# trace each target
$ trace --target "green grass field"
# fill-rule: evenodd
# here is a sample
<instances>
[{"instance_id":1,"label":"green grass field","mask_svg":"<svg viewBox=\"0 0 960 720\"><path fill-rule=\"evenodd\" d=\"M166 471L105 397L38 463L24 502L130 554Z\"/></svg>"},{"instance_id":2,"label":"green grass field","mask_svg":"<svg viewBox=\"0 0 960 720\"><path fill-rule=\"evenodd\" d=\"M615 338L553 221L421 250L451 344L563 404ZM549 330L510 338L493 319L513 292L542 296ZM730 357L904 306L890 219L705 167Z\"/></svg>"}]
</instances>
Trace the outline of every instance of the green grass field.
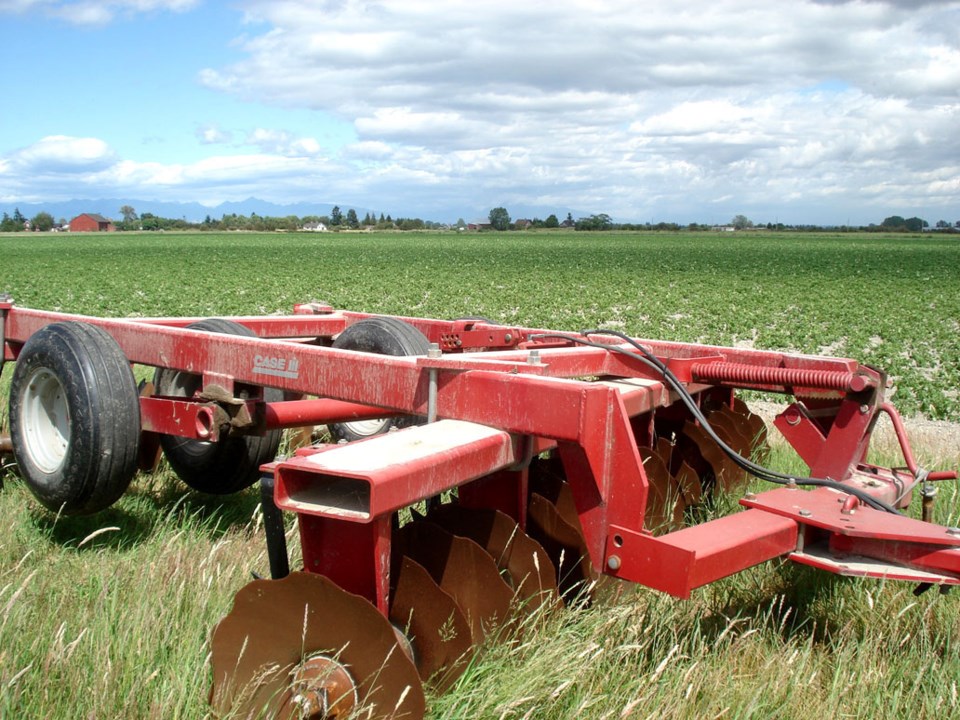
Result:
<instances>
[{"instance_id":1,"label":"green grass field","mask_svg":"<svg viewBox=\"0 0 960 720\"><path fill-rule=\"evenodd\" d=\"M899 388L894 400L905 412L959 421L960 320L960 242L923 236L514 233L499 235L264 235L171 233L98 236L0 236L0 288L25 306L101 315L216 315L285 312L296 302L318 299L343 308L444 317L482 314L498 321L571 329L602 325L644 336L849 355L890 370ZM533 619L515 642L496 645L480 656L452 692L430 700L430 718L899 718L960 716L960 601L957 594L912 596L910 586L830 577L787 563L770 563L696 591L690 601L675 600L641 588L614 587L593 607ZM37 505L12 472L2 471L0 551L0 718L201 718L207 714L209 632L253 571L268 572L255 492L249 491L224 499L190 493L167 470L138 479L118 505L92 518L58 518ZM960 493L952 484L941 489L937 520L960 525ZM929 466L957 467L960 447L921 448ZM770 463L781 470L801 471L793 454L778 446ZM9 367L1 378L0 426L4 424ZM736 498L724 498L716 512L733 511ZM291 550L296 562L296 531L291 527Z\"/></svg>"},{"instance_id":2,"label":"green grass field","mask_svg":"<svg viewBox=\"0 0 960 720\"><path fill-rule=\"evenodd\" d=\"M0 292L8 292L23 306L111 316L182 314L203 316L289 312L294 303L317 299L345 309L442 317L481 315L503 322L572 330L605 325L643 337L726 344L743 343L765 348L849 356L887 370L898 387L896 400L903 413L960 420L960 287L960 242L951 236L754 233L681 233L677 234L532 232L497 234L411 233L275 234L204 234L0 235Z\"/></svg>"}]
</instances>

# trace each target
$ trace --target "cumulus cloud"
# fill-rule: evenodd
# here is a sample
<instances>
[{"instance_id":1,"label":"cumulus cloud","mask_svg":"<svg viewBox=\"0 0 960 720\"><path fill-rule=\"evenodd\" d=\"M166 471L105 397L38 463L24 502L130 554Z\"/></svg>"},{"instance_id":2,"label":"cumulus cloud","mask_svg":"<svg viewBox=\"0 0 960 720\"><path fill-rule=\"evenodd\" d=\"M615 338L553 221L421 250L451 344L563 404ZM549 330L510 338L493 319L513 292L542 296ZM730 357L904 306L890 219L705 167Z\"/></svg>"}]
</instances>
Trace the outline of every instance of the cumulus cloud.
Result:
<instances>
[{"instance_id":1,"label":"cumulus cloud","mask_svg":"<svg viewBox=\"0 0 960 720\"><path fill-rule=\"evenodd\" d=\"M297 137L286 131L274 129L256 128L249 132L246 138L246 144L258 147L263 152L288 157L306 157L315 156L321 153L322 147L316 139L311 137Z\"/></svg>"},{"instance_id":2,"label":"cumulus cloud","mask_svg":"<svg viewBox=\"0 0 960 720\"><path fill-rule=\"evenodd\" d=\"M619 219L726 220L738 212L796 222L875 221L889 215L928 211L960 218L960 132L960 1L804 0L788 4L749 0L678 0L670 4L624 0L555 0L549 4L491 0L479 6L471 0L383 2L375 0L298 1L240 0L245 32L232 45L233 64L198 69L200 85L253 103L318 112L347 126L356 139L339 148L318 122L318 129L244 126L242 117L196 127L197 141L214 156L193 164L140 163L114 158L106 146L73 155L89 163L58 170L81 173L85 182L174 190L205 187L203 197L235 198L241 192L286 199L317 198L317 187L328 188L332 200L443 219L479 214L498 204L606 212ZM121 0L71 3L58 0L0 0L0 10L91 13L110 19L121 13L187 9L193 0ZM0 173L6 177L33 157L38 168L48 139L0 160Z\"/></svg>"},{"instance_id":3,"label":"cumulus cloud","mask_svg":"<svg viewBox=\"0 0 960 720\"><path fill-rule=\"evenodd\" d=\"M105 141L95 138L82 138L57 135L45 137L33 145L15 151L7 160L11 165L16 166L23 172L61 172L70 173L102 169L115 161L114 154Z\"/></svg>"},{"instance_id":4,"label":"cumulus cloud","mask_svg":"<svg viewBox=\"0 0 960 720\"><path fill-rule=\"evenodd\" d=\"M290 200L294 190L312 184L314 188L330 185L332 179L344 174L344 168L323 158L309 156L305 153L283 155L270 152L246 153L208 157L191 163L145 162L120 158L103 140L92 138L77 138L54 136L0 158L0 173L7 198L37 201L68 198L77 196L100 197L118 195L177 201L199 197L239 200L253 195L276 201ZM312 150L311 139L292 140L291 146L303 145ZM265 182L272 188L271 192L263 192ZM62 188L70 188L65 195Z\"/></svg>"},{"instance_id":5,"label":"cumulus cloud","mask_svg":"<svg viewBox=\"0 0 960 720\"><path fill-rule=\"evenodd\" d=\"M877 204L929 191L928 172L950 173L960 152L955 127L960 126L960 36L930 29L956 26L960 17L958 2L797 2L786 6L758 1L637 3L632 0L562 0L546 5L490 0L479 13L469 0L451 0L441 11L425 0L399 4L352 0L330 3L279 3L251 0L243 6L249 17L269 28L241 41L246 58L229 67L207 68L200 77L206 86L246 98L326 111L354 124L367 169L381 167L367 184L402 175L417 182L467 188L495 187L522 202L551 196L571 205L636 218L680 209L731 195L756 207L771 207L787 198L812 208L827 194L839 202ZM959 200L939 191L934 197L955 207ZM887 194L866 188L896 187Z\"/></svg>"}]
</instances>

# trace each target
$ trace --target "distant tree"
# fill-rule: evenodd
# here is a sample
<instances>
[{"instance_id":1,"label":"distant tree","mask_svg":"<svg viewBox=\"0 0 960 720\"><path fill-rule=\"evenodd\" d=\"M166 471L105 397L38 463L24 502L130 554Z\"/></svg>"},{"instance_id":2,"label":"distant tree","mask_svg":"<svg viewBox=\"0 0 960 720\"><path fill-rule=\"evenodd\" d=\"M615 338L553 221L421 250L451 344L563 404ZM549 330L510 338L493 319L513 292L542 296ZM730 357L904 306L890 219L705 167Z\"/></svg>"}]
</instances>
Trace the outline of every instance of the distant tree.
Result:
<instances>
[{"instance_id":1,"label":"distant tree","mask_svg":"<svg viewBox=\"0 0 960 720\"><path fill-rule=\"evenodd\" d=\"M355 229L359 228L359 220L355 209L351 208L347 211L346 220L349 227Z\"/></svg>"},{"instance_id":2,"label":"distant tree","mask_svg":"<svg viewBox=\"0 0 960 720\"><path fill-rule=\"evenodd\" d=\"M558 228L560 223L556 215L551 213L544 222L544 228Z\"/></svg>"},{"instance_id":3,"label":"distant tree","mask_svg":"<svg viewBox=\"0 0 960 720\"><path fill-rule=\"evenodd\" d=\"M745 216L741 214L738 214L732 219L730 223L735 229L740 230L747 229L753 227L754 223Z\"/></svg>"},{"instance_id":4,"label":"distant tree","mask_svg":"<svg viewBox=\"0 0 960 720\"><path fill-rule=\"evenodd\" d=\"M122 221L125 223L135 223L138 219L137 213L133 207L129 205L124 205L119 209L122 216Z\"/></svg>"},{"instance_id":5,"label":"distant tree","mask_svg":"<svg viewBox=\"0 0 960 720\"><path fill-rule=\"evenodd\" d=\"M331 212L330 219L330 224L334 226L340 226L343 221L343 216L339 206L334 206Z\"/></svg>"},{"instance_id":6,"label":"distant tree","mask_svg":"<svg viewBox=\"0 0 960 720\"><path fill-rule=\"evenodd\" d=\"M16 231L15 223L8 213L4 211L2 218L0 221L0 232L11 232Z\"/></svg>"},{"instance_id":7,"label":"distant tree","mask_svg":"<svg viewBox=\"0 0 960 720\"><path fill-rule=\"evenodd\" d=\"M490 210L488 216L490 224L495 230L502 231L509 229L511 221L508 211L502 207L498 207Z\"/></svg>"},{"instance_id":8,"label":"distant tree","mask_svg":"<svg viewBox=\"0 0 960 720\"><path fill-rule=\"evenodd\" d=\"M31 219L31 227L36 230L44 232L51 230L55 223L52 215L48 212L40 211Z\"/></svg>"},{"instance_id":9,"label":"distant tree","mask_svg":"<svg viewBox=\"0 0 960 720\"><path fill-rule=\"evenodd\" d=\"M161 218L158 217L151 213L141 213L139 218L140 222L140 227L144 230L159 230L161 227Z\"/></svg>"},{"instance_id":10,"label":"distant tree","mask_svg":"<svg viewBox=\"0 0 960 720\"><path fill-rule=\"evenodd\" d=\"M425 222L419 218L397 218L396 224L399 229L404 231L415 230L421 230L425 228Z\"/></svg>"},{"instance_id":11,"label":"distant tree","mask_svg":"<svg viewBox=\"0 0 960 720\"><path fill-rule=\"evenodd\" d=\"M466 224L463 218L458 218L457 222L456 222L455 226L458 230L462 230L466 228Z\"/></svg>"},{"instance_id":12,"label":"distant tree","mask_svg":"<svg viewBox=\"0 0 960 720\"><path fill-rule=\"evenodd\" d=\"M576 221L575 225L575 229L579 231L605 231L613 228L613 222L609 215L602 213L592 215L586 218L581 218Z\"/></svg>"},{"instance_id":13,"label":"distant tree","mask_svg":"<svg viewBox=\"0 0 960 720\"><path fill-rule=\"evenodd\" d=\"M881 227L889 229L903 229L906 225L906 220L901 216L892 216L885 218L881 224Z\"/></svg>"},{"instance_id":14,"label":"distant tree","mask_svg":"<svg viewBox=\"0 0 960 720\"><path fill-rule=\"evenodd\" d=\"M907 218L905 222L906 229L913 232L921 232L925 228L929 227L929 223L926 221L918 217Z\"/></svg>"}]
</instances>

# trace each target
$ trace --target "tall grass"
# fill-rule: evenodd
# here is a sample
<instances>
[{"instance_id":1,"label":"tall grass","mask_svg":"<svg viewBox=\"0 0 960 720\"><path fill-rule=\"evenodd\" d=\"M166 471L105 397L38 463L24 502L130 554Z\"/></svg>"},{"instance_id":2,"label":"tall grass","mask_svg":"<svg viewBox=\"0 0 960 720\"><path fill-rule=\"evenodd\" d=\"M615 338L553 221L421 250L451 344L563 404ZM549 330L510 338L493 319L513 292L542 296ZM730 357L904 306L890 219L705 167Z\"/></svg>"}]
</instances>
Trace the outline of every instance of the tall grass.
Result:
<instances>
[{"instance_id":1,"label":"tall grass","mask_svg":"<svg viewBox=\"0 0 960 720\"><path fill-rule=\"evenodd\" d=\"M595 604L529 618L515 639L485 648L451 692L430 699L430 718L671 718L866 717L889 718L954 716L960 713L960 603L957 596L930 592L917 599L905 584L839 578L777 560L698 590L687 602L610 580L599 588ZM59 518L38 507L18 480L8 473L0 504L6 528L0 541L0 718L198 718L208 715L208 634L254 571L268 572L255 492L249 491L224 499L189 493L165 470L153 477L141 477L117 506L93 518ZM771 463L783 469L797 469L791 452L776 444ZM954 487L941 491L940 521L960 502ZM736 497L724 497L713 511L721 515L736 510ZM291 526L290 543L296 558L297 535Z\"/></svg>"},{"instance_id":2,"label":"tall grass","mask_svg":"<svg viewBox=\"0 0 960 720\"><path fill-rule=\"evenodd\" d=\"M104 315L159 314L213 315L273 312L315 298L353 309L450 317L483 314L502 322L573 328L608 324L638 335L818 351L823 344L900 373L900 406L936 417L957 418L957 293L953 275L958 245L881 237L815 238L782 235L729 237L509 233L476 238L383 236L156 235L85 238L3 238L0 285L23 305ZM451 693L429 699L430 718L834 718L960 717L960 601L957 594L914 597L904 584L838 578L785 562L772 562L700 589L687 602L611 581L593 605L530 618L514 641L494 644L479 655ZM209 634L253 571L268 574L255 491L226 498L190 494L167 470L139 478L118 505L92 518L59 518L39 507L12 472L0 469L0 719L202 718L208 715ZM927 467L957 467L959 448L933 441L915 449ZM949 484L938 497L938 522L960 526L960 494ZM769 464L781 470L803 471L795 455L776 444ZM10 368L0 378L0 428L4 426ZM902 464L891 446L878 443L880 464ZM714 512L735 512L737 497L721 499ZM197 273L213 257L229 271ZM299 547L293 525L289 536L294 567ZM236 269L258 268L256 279Z\"/></svg>"}]
</instances>

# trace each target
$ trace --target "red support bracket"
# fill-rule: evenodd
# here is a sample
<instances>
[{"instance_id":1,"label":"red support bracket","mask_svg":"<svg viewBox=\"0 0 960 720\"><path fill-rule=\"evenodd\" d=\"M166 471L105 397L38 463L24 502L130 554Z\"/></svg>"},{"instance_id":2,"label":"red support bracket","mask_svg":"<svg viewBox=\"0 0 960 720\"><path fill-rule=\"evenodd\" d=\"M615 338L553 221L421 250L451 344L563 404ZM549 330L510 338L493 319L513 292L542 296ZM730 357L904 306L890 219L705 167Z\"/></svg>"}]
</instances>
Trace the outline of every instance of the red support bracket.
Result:
<instances>
[{"instance_id":1,"label":"red support bracket","mask_svg":"<svg viewBox=\"0 0 960 720\"><path fill-rule=\"evenodd\" d=\"M791 560L839 574L960 585L960 528L948 528L900 515L885 512L862 505L852 496L830 489L822 488L817 490L779 489L742 499L741 504L793 520L801 525L803 531L797 549L788 556Z\"/></svg>"},{"instance_id":2,"label":"red support bracket","mask_svg":"<svg viewBox=\"0 0 960 720\"><path fill-rule=\"evenodd\" d=\"M949 547L960 546L960 533L954 529L928 523L902 515L890 513L857 504L846 504L851 495L827 488L812 490L781 488L746 497L740 501L742 505L793 519L799 523L850 537L916 543L924 543Z\"/></svg>"},{"instance_id":3,"label":"red support bracket","mask_svg":"<svg viewBox=\"0 0 960 720\"><path fill-rule=\"evenodd\" d=\"M796 550L799 526L793 520L757 510L749 510L658 537L615 526L611 527L607 542L604 573L641 584L681 598L689 597L693 589Z\"/></svg>"},{"instance_id":4,"label":"red support bracket","mask_svg":"<svg viewBox=\"0 0 960 720\"><path fill-rule=\"evenodd\" d=\"M150 397L140 397L141 431L177 436L216 443L219 439L219 425L217 421L219 406L215 403L201 403L189 401Z\"/></svg>"}]
</instances>

